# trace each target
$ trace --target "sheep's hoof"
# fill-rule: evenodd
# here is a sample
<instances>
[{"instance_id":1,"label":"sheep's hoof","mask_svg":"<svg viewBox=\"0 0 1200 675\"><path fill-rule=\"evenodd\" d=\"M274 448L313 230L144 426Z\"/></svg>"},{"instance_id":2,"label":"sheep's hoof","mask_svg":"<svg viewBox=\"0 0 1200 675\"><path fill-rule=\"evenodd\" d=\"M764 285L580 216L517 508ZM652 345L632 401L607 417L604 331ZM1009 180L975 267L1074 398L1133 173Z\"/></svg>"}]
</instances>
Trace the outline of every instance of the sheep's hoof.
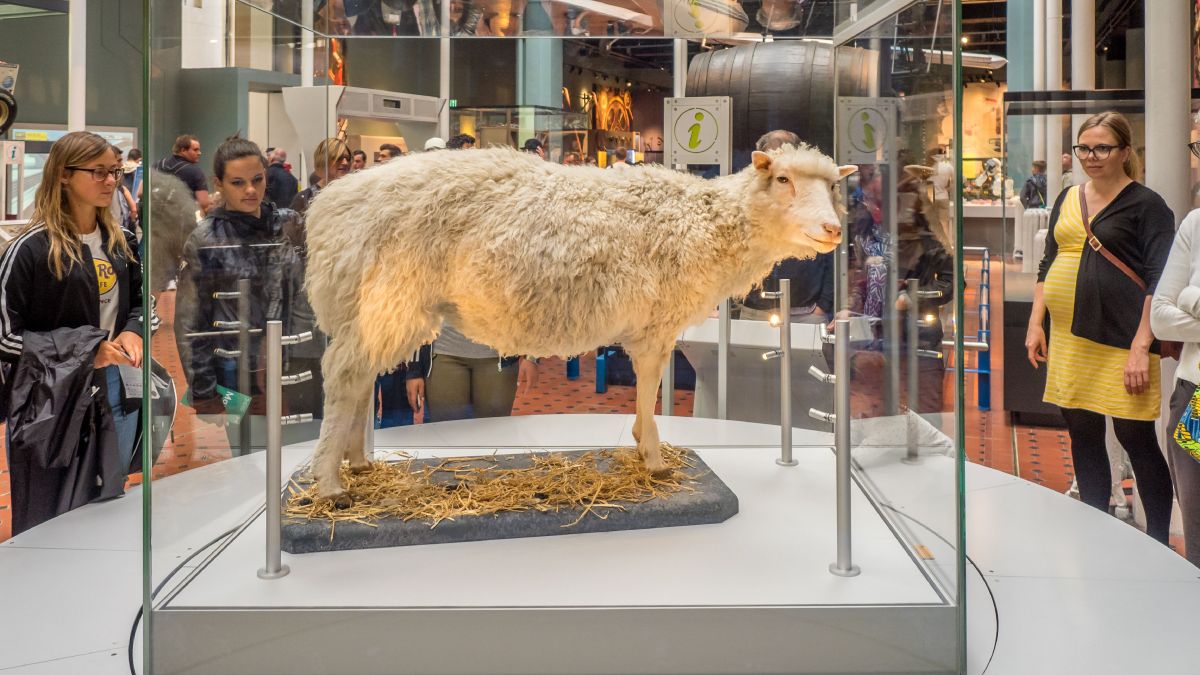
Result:
<instances>
[{"instance_id":1,"label":"sheep's hoof","mask_svg":"<svg viewBox=\"0 0 1200 675\"><path fill-rule=\"evenodd\" d=\"M299 500L298 503L299 506L307 506L311 505L314 501L310 498L306 497Z\"/></svg>"},{"instance_id":2,"label":"sheep's hoof","mask_svg":"<svg viewBox=\"0 0 1200 675\"><path fill-rule=\"evenodd\" d=\"M353 505L353 501L349 494L343 493L333 498L333 504L335 509L342 510L349 509Z\"/></svg>"},{"instance_id":3,"label":"sheep's hoof","mask_svg":"<svg viewBox=\"0 0 1200 675\"><path fill-rule=\"evenodd\" d=\"M351 464L350 467L351 472L355 474L361 474L369 471L374 467L369 461L364 464L358 465Z\"/></svg>"},{"instance_id":4,"label":"sheep's hoof","mask_svg":"<svg viewBox=\"0 0 1200 675\"><path fill-rule=\"evenodd\" d=\"M664 467L660 469L650 469L651 476L656 479L665 479L670 478L673 474L673 469L669 467Z\"/></svg>"}]
</instances>

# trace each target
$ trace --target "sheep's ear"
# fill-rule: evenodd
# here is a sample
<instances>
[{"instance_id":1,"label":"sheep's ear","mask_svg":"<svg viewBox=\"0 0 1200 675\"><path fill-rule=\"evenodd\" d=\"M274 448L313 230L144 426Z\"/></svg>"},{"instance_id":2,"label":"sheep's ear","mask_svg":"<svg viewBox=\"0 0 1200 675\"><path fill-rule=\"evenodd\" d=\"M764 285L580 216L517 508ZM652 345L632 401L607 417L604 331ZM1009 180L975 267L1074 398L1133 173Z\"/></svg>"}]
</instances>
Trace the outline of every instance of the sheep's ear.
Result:
<instances>
[{"instance_id":1,"label":"sheep's ear","mask_svg":"<svg viewBox=\"0 0 1200 675\"><path fill-rule=\"evenodd\" d=\"M844 165L838 167L839 179L843 179L848 176L858 171L858 167L855 165Z\"/></svg>"},{"instance_id":2,"label":"sheep's ear","mask_svg":"<svg viewBox=\"0 0 1200 675\"><path fill-rule=\"evenodd\" d=\"M765 153L760 151L756 151L752 153L752 162L755 169L761 172L769 172L772 162L771 157Z\"/></svg>"}]
</instances>

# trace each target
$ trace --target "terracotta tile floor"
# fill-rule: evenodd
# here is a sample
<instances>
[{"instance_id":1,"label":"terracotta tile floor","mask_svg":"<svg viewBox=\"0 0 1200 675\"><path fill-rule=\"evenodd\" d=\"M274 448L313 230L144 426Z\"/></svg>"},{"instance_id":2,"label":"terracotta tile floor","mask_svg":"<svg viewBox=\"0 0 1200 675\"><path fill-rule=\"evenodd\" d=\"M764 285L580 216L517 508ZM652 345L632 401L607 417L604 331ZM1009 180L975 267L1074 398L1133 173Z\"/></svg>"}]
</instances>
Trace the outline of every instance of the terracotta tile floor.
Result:
<instances>
[{"instance_id":1,"label":"terracotta tile floor","mask_svg":"<svg viewBox=\"0 0 1200 675\"><path fill-rule=\"evenodd\" d=\"M976 396L977 374L966 375L965 449L968 460L1016 475L1060 492L1068 489L1073 475L1066 431L1051 428L1011 427L1003 410L1002 349L992 350L991 398L993 410L979 411ZM517 398L513 415L568 413L634 413L634 387L610 386L605 394L595 394L595 357L582 358L579 378L567 380L563 362L552 358L541 366L539 387L529 395ZM154 469L155 479L231 457L224 430L199 420L190 408L180 405L172 438L168 440ZM173 333L174 292L161 294L158 310L164 322L152 345L157 359L164 363L177 383L184 382ZM0 542L10 537L8 476L5 457L0 452ZM993 267L996 280L992 293L993 344L1002 345L1003 333L999 284L999 264ZM693 402L692 392L679 390L675 395L675 414L691 415ZM967 308L975 308L979 265L977 261L968 268L971 287L965 298ZM946 402L953 401L953 377L946 375ZM975 317L969 311L964 323L972 336L976 326ZM968 368L975 365L975 354L968 353ZM131 485L141 482L140 473L130 478ZM180 384L178 393L181 397L185 388ZM1178 551L1182 542L1174 542Z\"/></svg>"}]
</instances>

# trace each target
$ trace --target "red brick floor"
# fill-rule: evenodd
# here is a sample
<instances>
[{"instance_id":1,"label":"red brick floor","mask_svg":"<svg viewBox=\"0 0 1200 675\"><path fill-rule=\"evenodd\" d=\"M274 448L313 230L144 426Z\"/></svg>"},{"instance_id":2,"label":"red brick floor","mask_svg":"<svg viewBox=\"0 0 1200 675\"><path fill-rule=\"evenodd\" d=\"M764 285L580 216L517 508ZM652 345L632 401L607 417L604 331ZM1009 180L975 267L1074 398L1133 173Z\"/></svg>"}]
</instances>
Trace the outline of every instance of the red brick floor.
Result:
<instances>
[{"instance_id":1,"label":"red brick floor","mask_svg":"<svg viewBox=\"0 0 1200 675\"><path fill-rule=\"evenodd\" d=\"M1003 352L998 347L991 352L992 363L991 392L992 410L980 411L977 405L977 374L966 375L964 443L967 460L1010 473L1060 492L1068 489L1073 475L1066 432L1058 429L1011 426L1000 407L1003 400ZM581 361L580 378L568 381L562 361L549 358L540 368L540 384L530 395L518 397L513 415L576 413L634 413L634 387L609 385L607 393L595 394L595 358L586 356ZM189 407L179 406L172 439L168 440L153 471L156 479L231 457L224 429L200 421ZM177 383L185 382L173 337L174 292L161 293L158 311L164 322L152 345L156 359L165 364ZM11 525L7 516L10 502L5 456L0 452L0 542L10 537ZM999 283L999 265L992 268L997 280L992 292L992 345L1004 344ZM679 390L675 395L675 414L691 415L693 403L692 392ZM969 266L969 290L965 298L967 308L975 308L979 265ZM946 406L953 400L953 377L946 375ZM964 323L973 334L977 322L969 311ZM975 367L975 353L967 353L968 367ZM140 473L130 478L131 485L141 482ZM1182 542L1174 542L1176 550L1182 550ZM185 387L179 386L177 394L182 395Z\"/></svg>"}]
</instances>

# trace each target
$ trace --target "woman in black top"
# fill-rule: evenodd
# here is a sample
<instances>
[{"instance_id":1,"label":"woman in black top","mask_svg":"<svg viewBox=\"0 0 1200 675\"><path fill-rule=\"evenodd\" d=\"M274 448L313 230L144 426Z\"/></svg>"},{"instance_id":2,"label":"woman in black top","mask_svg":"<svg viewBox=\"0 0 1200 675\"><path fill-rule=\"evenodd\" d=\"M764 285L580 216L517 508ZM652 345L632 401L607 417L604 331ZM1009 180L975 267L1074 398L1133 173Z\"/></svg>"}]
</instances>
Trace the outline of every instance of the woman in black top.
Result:
<instances>
[{"instance_id":1,"label":"woman in black top","mask_svg":"<svg viewBox=\"0 0 1200 675\"><path fill-rule=\"evenodd\" d=\"M1154 425L1160 414L1159 347L1150 330L1150 303L1170 249L1174 231L1174 216L1160 196L1137 182L1138 171L1128 121L1117 113L1097 113L1082 124L1074 150L1091 180L1061 193L1053 210L1025 343L1031 364L1048 363L1045 401L1060 407L1071 437L1074 468L1082 502L1107 511L1112 485L1105 439L1105 416L1111 417L1117 438L1130 457L1146 513L1147 533L1166 544L1172 505L1172 489L1168 468L1158 443ZM1051 320L1051 334L1048 347L1042 323L1048 309Z\"/></svg>"},{"instance_id":2,"label":"woman in black top","mask_svg":"<svg viewBox=\"0 0 1200 675\"><path fill-rule=\"evenodd\" d=\"M92 381L103 388L112 412L121 474L108 479L122 484L105 486L119 493L133 458L140 399L126 399L118 366L140 368L143 360L142 277L133 233L119 228L108 209L121 183L122 169L112 146L97 134L73 131L55 142L50 151L36 196L33 216L28 227L10 245L0 259L0 358L12 362L22 357L25 333L93 325L109 336L99 344L92 366L104 372ZM30 457L14 456L8 445L14 534L54 515L56 510L42 508L57 479L50 474L68 471L35 466Z\"/></svg>"}]
</instances>

